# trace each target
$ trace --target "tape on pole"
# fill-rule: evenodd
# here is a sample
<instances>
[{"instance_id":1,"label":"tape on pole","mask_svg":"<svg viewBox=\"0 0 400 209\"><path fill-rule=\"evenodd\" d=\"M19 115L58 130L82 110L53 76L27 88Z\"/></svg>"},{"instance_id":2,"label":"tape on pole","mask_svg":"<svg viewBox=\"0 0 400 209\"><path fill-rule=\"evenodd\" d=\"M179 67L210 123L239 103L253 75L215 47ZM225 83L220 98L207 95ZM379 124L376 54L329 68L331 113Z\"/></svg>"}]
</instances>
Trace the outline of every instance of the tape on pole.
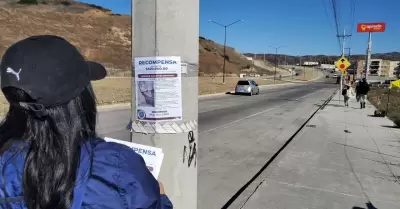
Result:
<instances>
[{"instance_id":1,"label":"tape on pole","mask_svg":"<svg viewBox=\"0 0 400 209\"><path fill-rule=\"evenodd\" d=\"M198 125L197 121L195 120L191 120L193 121L177 122L168 122L162 123L148 122L136 121L131 123L130 127L132 132L147 134L156 134L154 133L163 134L172 134L185 133L196 130Z\"/></svg>"}]
</instances>

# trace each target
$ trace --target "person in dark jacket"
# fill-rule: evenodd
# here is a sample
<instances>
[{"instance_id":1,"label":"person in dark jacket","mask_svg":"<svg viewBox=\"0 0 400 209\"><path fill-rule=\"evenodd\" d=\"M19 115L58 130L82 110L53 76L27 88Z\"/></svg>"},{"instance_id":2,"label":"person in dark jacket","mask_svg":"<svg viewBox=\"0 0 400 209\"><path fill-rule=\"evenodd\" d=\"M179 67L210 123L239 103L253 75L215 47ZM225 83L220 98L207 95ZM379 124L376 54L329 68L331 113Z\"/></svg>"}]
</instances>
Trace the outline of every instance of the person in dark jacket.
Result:
<instances>
[{"instance_id":1,"label":"person in dark jacket","mask_svg":"<svg viewBox=\"0 0 400 209\"><path fill-rule=\"evenodd\" d=\"M98 80L106 77L106 71L102 64L86 61L74 46L61 37L46 35L30 37L16 43L7 49L0 63L1 88L7 100L10 104L8 112L0 125L0 169L2 173L0 184L0 209L82 209L86 208L119 209L173 209L172 205L165 193L163 187L148 170L142 157L129 147L119 144L105 141L96 135L96 101L91 85L91 80Z\"/></svg>"},{"instance_id":2,"label":"person in dark jacket","mask_svg":"<svg viewBox=\"0 0 400 209\"><path fill-rule=\"evenodd\" d=\"M348 106L348 102L350 97L349 96L349 86L347 85L345 85L342 90L342 95L344 98L344 105L347 106Z\"/></svg>"},{"instance_id":3,"label":"person in dark jacket","mask_svg":"<svg viewBox=\"0 0 400 209\"><path fill-rule=\"evenodd\" d=\"M360 100L360 96L357 92L358 87L360 82L359 80L356 80L355 85L356 100L358 103Z\"/></svg>"},{"instance_id":4,"label":"person in dark jacket","mask_svg":"<svg viewBox=\"0 0 400 209\"><path fill-rule=\"evenodd\" d=\"M370 87L366 79L367 78L363 78L361 82L360 81L356 88L356 91L359 96L360 103L360 107L361 109L365 108L365 102L366 96L368 93L370 89Z\"/></svg>"}]
</instances>

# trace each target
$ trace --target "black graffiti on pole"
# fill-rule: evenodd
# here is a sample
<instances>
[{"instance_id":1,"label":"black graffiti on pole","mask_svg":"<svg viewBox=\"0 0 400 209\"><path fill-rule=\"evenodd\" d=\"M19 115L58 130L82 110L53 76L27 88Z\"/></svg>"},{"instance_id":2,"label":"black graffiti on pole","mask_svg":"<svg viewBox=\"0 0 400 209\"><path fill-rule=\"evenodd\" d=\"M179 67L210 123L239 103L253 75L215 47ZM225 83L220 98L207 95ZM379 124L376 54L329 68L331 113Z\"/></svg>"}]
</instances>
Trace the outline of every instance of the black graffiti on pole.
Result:
<instances>
[{"instance_id":1,"label":"black graffiti on pole","mask_svg":"<svg viewBox=\"0 0 400 209\"><path fill-rule=\"evenodd\" d=\"M196 144L193 131L189 131L188 136L188 146L185 145L183 151L183 162L184 164L187 160L188 167L191 167L194 159L194 167L196 167L197 163L197 153Z\"/></svg>"}]
</instances>

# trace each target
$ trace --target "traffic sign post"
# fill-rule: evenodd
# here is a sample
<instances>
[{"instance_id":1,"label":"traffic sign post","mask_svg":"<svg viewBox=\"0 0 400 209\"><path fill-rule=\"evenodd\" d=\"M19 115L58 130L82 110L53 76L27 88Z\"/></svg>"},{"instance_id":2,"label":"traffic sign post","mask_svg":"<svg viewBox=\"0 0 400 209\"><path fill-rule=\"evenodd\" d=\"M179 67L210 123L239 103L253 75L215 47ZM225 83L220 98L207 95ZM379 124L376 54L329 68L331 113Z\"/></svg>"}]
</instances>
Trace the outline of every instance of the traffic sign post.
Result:
<instances>
[{"instance_id":1,"label":"traffic sign post","mask_svg":"<svg viewBox=\"0 0 400 209\"><path fill-rule=\"evenodd\" d=\"M365 70L365 77L366 79L368 75L368 71L370 67L371 52L372 44L372 34L370 33L377 32L384 32L386 28L386 23L380 22L376 23L361 23L357 25L357 32L365 33L369 33L368 46L366 59Z\"/></svg>"},{"instance_id":2,"label":"traffic sign post","mask_svg":"<svg viewBox=\"0 0 400 209\"><path fill-rule=\"evenodd\" d=\"M335 64L336 68L338 68L343 74L343 72L348 70L346 69L351 66L351 64L347 59L346 57L342 56L341 58L337 60Z\"/></svg>"},{"instance_id":3,"label":"traffic sign post","mask_svg":"<svg viewBox=\"0 0 400 209\"><path fill-rule=\"evenodd\" d=\"M335 63L335 67L341 71L340 80L340 87L339 102L340 104L340 96L342 91L343 85L343 75L347 75L347 70L351 65L351 64L343 54L342 57L338 59Z\"/></svg>"}]
</instances>

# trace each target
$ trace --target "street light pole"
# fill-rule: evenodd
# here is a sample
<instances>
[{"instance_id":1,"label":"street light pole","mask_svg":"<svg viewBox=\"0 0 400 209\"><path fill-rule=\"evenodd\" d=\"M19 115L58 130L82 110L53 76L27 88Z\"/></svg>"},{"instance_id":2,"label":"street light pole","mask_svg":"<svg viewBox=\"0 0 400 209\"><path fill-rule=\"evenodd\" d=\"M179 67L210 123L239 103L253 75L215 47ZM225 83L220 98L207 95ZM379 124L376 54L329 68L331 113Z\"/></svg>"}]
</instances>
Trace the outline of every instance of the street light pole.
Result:
<instances>
[{"instance_id":1,"label":"street light pole","mask_svg":"<svg viewBox=\"0 0 400 209\"><path fill-rule=\"evenodd\" d=\"M226 47L227 31L227 27L231 26L244 20L238 20L227 25L224 25L215 21L211 20L208 21L216 24L222 27L224 27L224 55L223 72L223 84L225 84L225 73L226 57Z\"/></svg>"},{"instance_id":2,"label":"street light pole","mask_svg":"<svg viewBox=\"0 0 400 209\"><path fill-rule=\"evenodd\" d=\"M282 45L278 47L276 47L269 45L269 47L274 48L276 53L275 58L275 67L274 78L274 82L276 79L276 75L277 67L277 63L278 49L284 47L286 47L286 45Z\"/></svg>"},{"instance_id":3,"label":"street light pole","mask_svg":"<svg viewBox=\"0 0 400 209\"><path fill-rule=\"evenodd\" d=\"M226 58L226 42L227 30L227 26L225 26L224 29L224 55L223 70L223 84L225 84L225 74Z\"/></svg>"},{"instance_id":4,"label":"street light pole","mask_svg":"<svg viewBox=\"0 0 400 209\"><path fill-rule=\"evenodd\" d=\"M276 76L277 66L278 62L277 64L278 49L276 47L275 53L276 51L275 56L275 62L274 77L274 82L276 80Z\"/></svg>"}]
</instances>

